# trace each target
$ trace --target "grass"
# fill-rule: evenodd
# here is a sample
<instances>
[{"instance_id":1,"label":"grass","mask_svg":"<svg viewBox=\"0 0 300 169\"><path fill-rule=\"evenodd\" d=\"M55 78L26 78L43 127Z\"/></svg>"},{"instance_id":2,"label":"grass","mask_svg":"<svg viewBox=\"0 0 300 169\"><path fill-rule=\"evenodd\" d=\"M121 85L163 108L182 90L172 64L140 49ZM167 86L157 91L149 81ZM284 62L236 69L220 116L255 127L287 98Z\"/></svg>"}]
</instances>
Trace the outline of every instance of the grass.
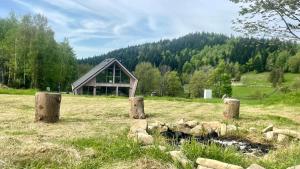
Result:
<instances>
[{"instance_id":1,"label":"grass","mask_svg":"<svg viewBox=\"0 0 300 169\"><path fill-rule=\"evenodd\" d=\"M145 149L127 138L127 131L132 122L128 115L129 107L128 98L122 97L99 97L63 95L61 104L60 121L54 124L40 123L34 123L34 95L0 94L0 160L4 161L6 168L113 168L117 169L124 168L146 168L152 166L159 168L172 168L173 163L169 155L160 150L156 145L166 145L163 139L156 135L155 140L156 147ZM201 121L220 121L246 128L255 127L260 130L272 123L278 128L286 128L300 131L300 93L277 93L271 97L267 97L260 100L247 97L247 90L253 91L253 88L241 88L241 86L234 86L234 95L241 97L240 120L224 121L222 113L224 107L221 99L208 100L165 97L145 97L145 110L149 122L159 121L171 123L182 118ZM254 159L239 153L233 149L224 149L214 145L206 146L194 142L183 145L183 151L192 162L199 157L206 157L247 167L251 163L258 163L268 168L286 168L294 164L299 164L299 145L295 143L288 145L282 149L275 150L264 158ZM246 136L257 140L261 140L260 136L250 134ZM176 147L168 146L168 150L176 149ZM266 87L265 93L273 92Z\"/></svg>"},{"instance_id":2,"label":"grass","mask_svg":"<svg viewBox=\"0 0 300 169\"><path fill-rule=\"evenodd\" d=\"M5 88L0 88L0 94L4 94L19 95L32 95L34 94L39 90L35 89L21 89Z\"/></svg>"}]
</instances>

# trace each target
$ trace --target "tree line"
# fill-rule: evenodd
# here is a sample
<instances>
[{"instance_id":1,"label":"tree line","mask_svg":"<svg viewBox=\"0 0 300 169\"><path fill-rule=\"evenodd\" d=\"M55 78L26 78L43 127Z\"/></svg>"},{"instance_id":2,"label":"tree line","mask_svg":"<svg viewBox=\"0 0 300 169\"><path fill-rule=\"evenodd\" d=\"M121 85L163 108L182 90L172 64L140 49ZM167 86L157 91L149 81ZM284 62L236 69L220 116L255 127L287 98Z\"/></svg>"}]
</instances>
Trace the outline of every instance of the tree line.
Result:
<instances>
[{"instance_id":1,"label":"tree line","mask_svg":"<svg viewBox=\"0 0 300 169\"><path fill-rule=\"evenodd\" d=\"M74 52L67 39L62 42L56 42L54 38L54 32L48 25L47 18L41 15L26 15L19 17L12 13L11 13L9 17L0 19L0 82L11 87L20 88L37 88L41 90L46 90L46 87L50 87L51 89L56 91L61 90L70 90L70 83L76 79L77 73L77 64Z\"/></svg>"}]
</instances>

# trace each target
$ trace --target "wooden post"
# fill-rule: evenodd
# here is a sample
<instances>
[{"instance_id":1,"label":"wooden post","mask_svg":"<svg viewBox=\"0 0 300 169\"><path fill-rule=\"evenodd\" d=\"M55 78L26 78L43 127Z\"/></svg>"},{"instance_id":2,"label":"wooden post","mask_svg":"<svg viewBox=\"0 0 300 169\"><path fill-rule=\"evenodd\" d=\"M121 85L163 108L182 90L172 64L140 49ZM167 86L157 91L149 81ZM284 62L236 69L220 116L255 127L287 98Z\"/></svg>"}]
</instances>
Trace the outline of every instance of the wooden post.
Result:
<instances>
[{"instance_id":1,"label":"wooden post","mask_svg":"<svg viewBox=\"0 0 300 169\"><path fill-rule=\"evenodd\" d=\"M225 98L224 100L225 108L223 114L225 118L226 119L239 118L239 111L240 105L240 101L236 99Z\"/></svg>"},{"instance_id":2,"label":"wooden post","mask_svg":"<svg viewBox=\"0 0 300 169\"><path fill-rule=\"evenodd\" d=\"M40 121L52 123L57 122L59 119L60 112L61 94L57 93L39 92L37 92L35 96L35 121Z\"/></svg>"},{"instance_id":3,"label":"wooden post","mask_svg":"<svg viewBox=\"0 0 300 169\"><path fill-rule=\"evenodd\" d=\"M96 86L94 86L93 89L93 96L96 96Z\"/></svg>"},{"instance_id":4,"label":"wooden post","mask_svg":"<svg viewBox=\"0 0 300 169\"><path fill-rule=\"evenodd\" d=\"M131 97L130 100L131 108L129 114L130 117L136 119L145 119L146 117L144 111L144 98L142 97Z\"/></svg>"},{"instance_id":5,"label":"wooden post","mask_svg":"<svg viewBox=\"0 0 300 169\"><path fill-rule=\"evenodd\" d=\"M116 96L120 95L119 94L119 89L117 85L116 90Z\"/></svg>"}]
</instances>

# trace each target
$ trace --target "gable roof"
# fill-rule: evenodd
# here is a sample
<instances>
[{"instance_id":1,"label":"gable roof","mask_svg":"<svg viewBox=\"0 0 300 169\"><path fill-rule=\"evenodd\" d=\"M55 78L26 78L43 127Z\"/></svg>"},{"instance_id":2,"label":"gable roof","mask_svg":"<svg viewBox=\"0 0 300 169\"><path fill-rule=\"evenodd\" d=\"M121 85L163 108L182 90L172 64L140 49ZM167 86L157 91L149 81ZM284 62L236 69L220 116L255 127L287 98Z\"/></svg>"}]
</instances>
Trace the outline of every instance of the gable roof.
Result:
<instances>
[{"instance_id":1,"label":"gable roof","mask_svg":"<svg viewBox=\"0 0 300 169\"><path fill-rule=\"evenodd\" d=\"M124 67L117 59L113 58L109 58L104 60L99 64L97 65L88 72L81 77L79 79L72 83L72 88L73 90L77 88L86 83L96 76L98 74L114 63L117 62L128 75L132 78L136 80L138 79Z\"/></svg>"}]
</instances>

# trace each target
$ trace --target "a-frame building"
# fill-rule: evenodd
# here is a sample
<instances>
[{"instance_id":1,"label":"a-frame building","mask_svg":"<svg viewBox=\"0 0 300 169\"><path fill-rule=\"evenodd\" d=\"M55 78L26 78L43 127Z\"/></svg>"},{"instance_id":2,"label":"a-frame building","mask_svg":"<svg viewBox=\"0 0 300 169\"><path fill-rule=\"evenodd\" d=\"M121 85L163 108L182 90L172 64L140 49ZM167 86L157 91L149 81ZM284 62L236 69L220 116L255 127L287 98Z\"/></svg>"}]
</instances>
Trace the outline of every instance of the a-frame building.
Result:
<instances>
[{"instance_id":1,"label":"a-frame building","mask_svg":"<svg viewBox=\"0 0 300 169\"><path fill-rule=\"evenodd\" d=\"M122 95L132 97L136 94L135 93L138 81L136 77L121 64L118 60L113 58L110 58L103 61L77 80L72 84L72 90L74 94L97 95Z\"/></svg>"}]
</instances>

